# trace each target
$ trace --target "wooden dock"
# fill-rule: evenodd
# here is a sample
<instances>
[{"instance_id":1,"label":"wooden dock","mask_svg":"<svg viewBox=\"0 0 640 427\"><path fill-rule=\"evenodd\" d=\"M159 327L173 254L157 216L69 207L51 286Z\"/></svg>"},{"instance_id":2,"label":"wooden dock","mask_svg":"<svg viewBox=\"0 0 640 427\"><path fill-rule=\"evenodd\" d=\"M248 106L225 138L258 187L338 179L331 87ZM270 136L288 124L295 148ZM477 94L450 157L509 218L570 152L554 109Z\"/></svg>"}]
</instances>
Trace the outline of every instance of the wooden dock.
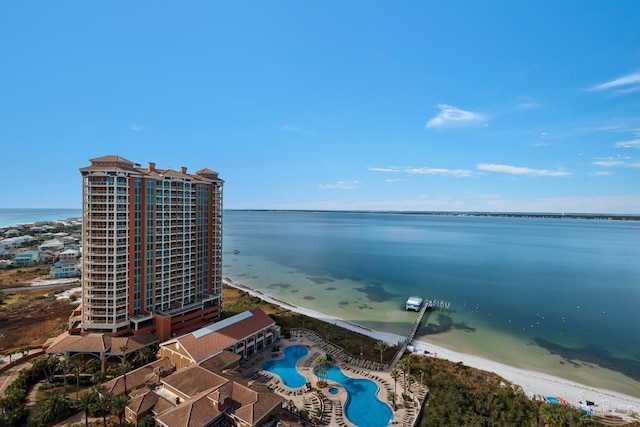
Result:
<instances>
[{"instance_id":1,"label":"wooden dock","mask_svg":"<svg viewBox=\"0 0 640 427\"><path fill-rule=\"evenodd\" d=\"M430 300L425 298L421 307L418 313L418 315L405 339L399 343L400 347L390 366L393 369L405 353L407 346L410 345L421 325L425 315L428 310L438 310L443 311L445 310L450 311L450 302L447 302L439 300Z\"/></svg>"}]
</instances>

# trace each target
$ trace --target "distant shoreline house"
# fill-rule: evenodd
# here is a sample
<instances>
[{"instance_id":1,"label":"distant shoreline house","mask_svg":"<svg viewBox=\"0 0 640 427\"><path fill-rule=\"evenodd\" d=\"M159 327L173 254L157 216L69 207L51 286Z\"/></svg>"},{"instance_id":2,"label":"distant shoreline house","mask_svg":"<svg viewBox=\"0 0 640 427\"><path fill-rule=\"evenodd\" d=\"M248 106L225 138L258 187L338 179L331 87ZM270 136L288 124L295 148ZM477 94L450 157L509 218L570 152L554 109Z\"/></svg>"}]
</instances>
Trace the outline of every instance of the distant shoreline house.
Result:
<instances>
[{"instance_id":1,"label":"distant shoreline house","mask_svg":"<svg viewBox=\"0 0 640 427\"><path fill-rule=\"evenodd\" d=\"M80 275L80 265L77 259L62 259L56 262L50 270L50 279L68 278L77 277Z\"/></svg>"}]
</instances>

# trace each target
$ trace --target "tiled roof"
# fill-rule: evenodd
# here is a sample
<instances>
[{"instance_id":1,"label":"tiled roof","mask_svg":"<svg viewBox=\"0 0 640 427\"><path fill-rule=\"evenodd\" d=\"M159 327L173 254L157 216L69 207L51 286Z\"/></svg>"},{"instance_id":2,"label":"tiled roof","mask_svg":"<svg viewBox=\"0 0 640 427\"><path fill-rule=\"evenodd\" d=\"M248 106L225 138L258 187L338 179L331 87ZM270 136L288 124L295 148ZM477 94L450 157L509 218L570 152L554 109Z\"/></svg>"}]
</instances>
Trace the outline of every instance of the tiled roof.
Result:
<instances>
[{"instance_id":1,"label":"tiled roof","mask_svg":"<svg viewBox=\"0 0 640 427\"><path fill-rule=\"evenodd\" d=\"M119 349L124 346L127 346L126 354L128 355L148 345L158 342L157 334L145 334L128 337L111 337L104 334L72 335L65 333L53 340L47 349L47 353L52 354L57 354L67 352L84 352L103 353L122 356L123 352Z\"/></svg>"},{"instance_id":2,"label":"tiled roof","mask_svg":"<svg viewBox=\"0 0 640 427\"><path fill-rule=\"evenodd\" d=\"M204 368L210 371L215 372L220 372L241 359L241 355L231 352L227 351L223 351L219 353L202 361L199 365Z\"/></svg>"},{"instance_id":3,"label":"tiled roof","mask_svg":"<svg viewBox=\"0 0 640 427\"><path fill-rule=\"evenodd\" d=\"M191 397L205 390L219 387L229 381L218 374L217 374L196 365L193 365L186 368L179 370L173 374L162 380L162 382L181 392L186 395Z\"/></svg>"},{"instance_id":4,"label":"tiled roof","mask_svg":"<svg viewBox=\"0 0 640 427\"><path fill-rule=\"evenodd\" d=\"M157 416L157 421L169 427L201 427L209 424L215 419L224 414L212 405L210 400L207 398L208 392L204 391L171 409L168 410Z\"/></svg>"},{"instance_id":5,"label":"tiled roof","mask_svg":"<svg viewBox=\"0 0 640 427\"><path fill-rule=\"evenodd\" d=\"M126 374L126 380L127 392L130 392L144 385L150 374L156 373L165 374L172 372L174 368L171 364L169 359L165 358L162 358L132 371ZM110 393L117 396L125 393L124 381L124 376L122 375L103 384L106 393Z\"/></svg>"},{"instance_id":6,"label":"tiled roof","mask_svg":"<svg viewBox=\"0 0 640 427\"><path fill-rule=\"evenodd\" d=\"M197 337L197 332L184 335L168 342L179 342L184 348L193 358L195 362L199 362L211 355L219 352L245 338L269 327L275 325L275 321L258 308L250 310L251 317L231 324L223 328L199 337Z\"/></svg>"},{"instance_id":7,"label":"tiled roof","mask_svg":"<svg viewBox=\"0 0 640 427\"><path fill-rule=\"evenodd\" d=\"M107 156L97 157L99 158L90 159L91 162L114 162L127 163L133 166L134 164L135 163L123 157L116 155L105 155Z\"/></svg>"},{"instance_id":8,"label":"tiled roof","mask_svg":"<svg viewBox=\"0 0 640 427\"><path fill-rule=\"evenodd\" d=\"M281 397L269 391L263 386L256 389L231 380L238 377L210 373L221 379L219 384L206 389L198 387L199 391L190 398L173 408L158 415L157 420L169 427L188 427L205 425L221 415L214 403L224 399L225 403L223 408L242 420L248 425L252 425L263 418L283 401ZM192 366L174 373L164 381L175 387L180 383L192 390L196 389L193 384L187 382L207 377L202 372L209 372L198 366ZM178 381L173 381L173 377L179 377L184 371L189 371L188 375L184 376ZM183 394L190 395L186 390L178 388Z\"/></svg>"}]
</instances>

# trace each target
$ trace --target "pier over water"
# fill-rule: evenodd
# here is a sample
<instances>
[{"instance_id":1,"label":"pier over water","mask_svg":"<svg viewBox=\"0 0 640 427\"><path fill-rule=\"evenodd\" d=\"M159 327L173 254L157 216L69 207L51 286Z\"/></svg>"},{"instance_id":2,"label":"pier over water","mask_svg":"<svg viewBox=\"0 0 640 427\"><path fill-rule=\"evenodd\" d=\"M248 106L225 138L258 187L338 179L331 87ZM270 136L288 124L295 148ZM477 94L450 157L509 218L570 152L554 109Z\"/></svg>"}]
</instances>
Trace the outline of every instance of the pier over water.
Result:
<instances>
[{"instance_id":1,"label":"pier over water","mask_svg":"<svg viewBox=\"0 0 640 427\"><path fill-rule=\"evenodd\" d=\"M408 346L413 340L417 332L421 325L425 315L428 310L438 310L442 311L446 310L450 312L450 302L438 300L423 299L421 306L418 312L418 315L405 339L400 343L400 347L391 364L391 368L395 367L395 366L402 357Z\"/></svg>"}]
</instances>

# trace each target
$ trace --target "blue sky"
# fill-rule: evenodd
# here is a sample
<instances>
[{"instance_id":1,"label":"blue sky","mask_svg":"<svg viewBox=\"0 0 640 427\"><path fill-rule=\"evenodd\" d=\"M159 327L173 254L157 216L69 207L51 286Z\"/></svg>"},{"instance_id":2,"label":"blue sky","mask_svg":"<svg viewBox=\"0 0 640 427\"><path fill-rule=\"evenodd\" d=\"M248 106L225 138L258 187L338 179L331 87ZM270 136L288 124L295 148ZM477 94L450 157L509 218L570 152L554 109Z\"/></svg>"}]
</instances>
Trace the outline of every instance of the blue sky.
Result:
<instances>
[{"instance_id":1,"label":"blue sky","mask_svg":"<svg viewBox=\"0 0 640 427\"><path fill-rule=\"evenodd\" d=\"M44 2L3 1L0 7L0 138L2 173L0 177L0 207L81 207L81 179L78 170L92 158L115 153L143 165L152 160L161 168L197 170L206 167L218 171L225 182L225 208L589 212L640 213L640 1L612 1L511 1L398 2L358 1L197 2L125 1L99 2Z\"/></svg>"}]
</instances>

